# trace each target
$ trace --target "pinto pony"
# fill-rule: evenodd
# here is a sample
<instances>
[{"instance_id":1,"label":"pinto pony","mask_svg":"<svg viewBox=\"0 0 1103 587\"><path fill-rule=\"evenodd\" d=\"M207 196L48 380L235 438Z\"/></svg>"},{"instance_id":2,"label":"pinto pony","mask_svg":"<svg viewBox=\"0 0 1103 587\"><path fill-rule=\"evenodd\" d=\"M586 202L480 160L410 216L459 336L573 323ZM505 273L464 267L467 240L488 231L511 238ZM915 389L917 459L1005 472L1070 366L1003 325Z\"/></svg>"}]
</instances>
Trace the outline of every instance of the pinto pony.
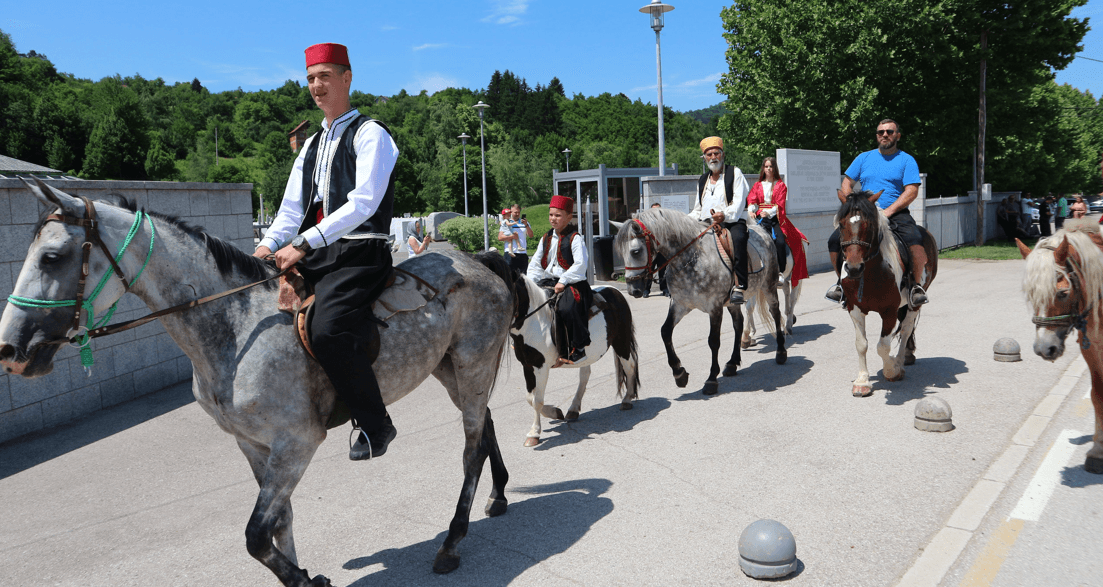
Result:
<instances>
[{"instance_id":1,"label":"pinto pony","mask_svg":"<svg viewBox=\"0 0 1103 587\"><path fill-rule=\"evenodd\" d=\"M1032 251L1016 238L1017 244L1027 263L1022 288L1034 312L1033 322L1037 326L1033 351L1047 361L1054 361L1064 353L1066 337L1073 329L1077 330L1080 350L1089 368L1092 382L1091 399L1095 414L1095 428L1092 448L1086 453L1085 470L1094 474L1103 474L1103 319L1103 244L1098 225L1092 220L1067 220L1063 228L1052 237L1041 240Z\"/></svg>"},{"instance_id":2,"label":"pinto pony","mask_svg":"<svg viewBox=\"0 0 1103 587\"><path fill-rule=\"evenodd\" d=\"M866 315L872 312L881 316L882 324L877 350L883 361L883 376L886 381L901 381L904 376L903 365L914 364L916 347L914 333L920 310L909 308L908 301L907 271L902 261L900 249L885 216L874 204L880 194L865 191L848 194L836 215L835 222L840 231L842 264L841 285L845 295L846 308L855 326L855 344L858 356L859 373L852 386L852 394L859 398L873 394L866 359L868 344L865 325ZM928 260L922 285L926 291L937 273L937 246L932 235L920 227ZM896 356L891 355L892 340L899 334L899 345Z\"/></svg>"},{"instance_id":3,"label":"pinto pony","mask_svg":"<svg viewBox=\"0 0 1103 587\"><path fill-rule=\"evenodd\" d=\"M528 401L535 411L535 420L523 443L527 448L539 445L541 432L541 415L550 419L573 421L579 418L582 400L591 372L591 365L601 359L611 348L614 352L614 359L617 389L621 410L630 410L633 406L632 401L638 398L639 380L637 348L631 310L627 301L618 289L605 286L593 288L594 298L601 310L589 318L591 344L585 348L586 358L578 363L562 362L556 342L566 337L561 327L556 333L552 296L525 275L515 274L514 296L517 301L517 308L510 332L516 357L523 367ZM545 391L550 369L555 367L567 367L579 369L579 385L565 417L561 409L544 403Z\"/></svg>"}]
</instances>

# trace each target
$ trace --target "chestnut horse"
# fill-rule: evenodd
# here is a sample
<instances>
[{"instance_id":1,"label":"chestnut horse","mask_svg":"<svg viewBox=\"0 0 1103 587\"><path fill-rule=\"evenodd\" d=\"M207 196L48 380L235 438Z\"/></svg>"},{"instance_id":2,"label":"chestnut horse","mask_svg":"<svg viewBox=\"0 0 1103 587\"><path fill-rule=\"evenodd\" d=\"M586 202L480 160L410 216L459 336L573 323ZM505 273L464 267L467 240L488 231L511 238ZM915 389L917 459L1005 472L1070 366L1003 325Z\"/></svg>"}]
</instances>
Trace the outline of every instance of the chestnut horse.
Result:
<instances>
[{"instance_id":1,"label":"chestnut horse","mask_svg":"<svg viewBox=\"0 0 1103 587\"><path fill-rule=\"evenodd\" d=\"M860 374L853 383L852 395L865 398L873 393L865 357L868 346L865 325L866 315L872 312L881 316L882 324L877 350L883 361L883 376L886 381L901 381L904 376L903 365L912 365L915 360L914 330L921 310L909 308L907 273L900 254L900 248L889 226L888 218L873 204L881 194L864 191L849 194L836 215L835 222L840 231L842 263L841 285L845 294L846 308L854 322ZM926 291L936 275L938 249L932 234L920 227L928 260L921 284ZM894 358L891 353L892 339L899 334L899 348Z\"/></svg>"},{"instance_id":2,"label":"chestnut horse","mask_svg":"<svg viewBox=\"0 0 1103 587\"><path fill-rule=\"evenodd\" d=\"M1062 356L1065 349L1065 339L1072 329L1077 329L1081 353L1089 367L1092 383L1091 398L1095 413L1095 428L1092 448L1086 453L1085 470L1094 474L1103 474L1103 319L1103 303L1103 239L1094 220L1074 222L1069 221L1052 237L1041 240L1033 251L1016 239L1020 251L1027 262L1022 288L1034 312L1033 322L1036 326L1036 336L1033 348L1037 355L1051 362Z\"/></svg>"}]
</instances>

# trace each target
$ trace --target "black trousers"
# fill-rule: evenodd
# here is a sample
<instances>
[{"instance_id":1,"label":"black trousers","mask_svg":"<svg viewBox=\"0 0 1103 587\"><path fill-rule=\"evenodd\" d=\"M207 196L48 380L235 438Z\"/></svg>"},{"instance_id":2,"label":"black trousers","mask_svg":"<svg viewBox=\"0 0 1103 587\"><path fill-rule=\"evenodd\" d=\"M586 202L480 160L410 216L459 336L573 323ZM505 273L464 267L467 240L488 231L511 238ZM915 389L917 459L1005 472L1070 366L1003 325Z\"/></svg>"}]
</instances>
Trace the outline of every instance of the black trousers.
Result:
<instances>
[{"instance_id":1,"label":"black trousers","mask_svg":"<svg viewBox=\"0 0 1103 587\"><path fill-rule=\"evenodd\" d=\"M310 252L299 266L300 273L313 286L315 294L314 312L311 324L311 344L317 358L333 385L340 399L348 405L355 425L369 433L383 427L387 413L372 366L367 359L368 327L373 318L371 305L382 293L393 272L391 250L386 241L381 239L343 240Z\"/></svg>"},{"instance_id":2,"label":"black trousers","mask_svg":"<svg viewBox=\"0 0 1103 587\"><path fill-rule=\"evenodd\" d=\"M733 249L732 253L733 257L733 275L735 276L738 287L744 290L748 288L748 261L747 246L749 235L747 224L745 219L740 219L733 223L720 223L731 232L732 238Z\"/></svg>"},{"instance_id":3,"label":"black trousers","mask_svg":"<svg viewBox=\"0 0 1103 587\"><path fill-rule=\"evenodd\" d=\"M567 340L569 341L569 349L581 349L590 345L591 341L588 325L590 308L593 304L593 293L588 283L584 280L579 282L570 284L564 291L557 302L556 311L559 322L566 327ZM558 282L556 278L546 278L537 283L540 287L553 289Z\"/></svg>"},{"instance_id":4,"label":"black trousers","mask_svg":"<svg viewBox=\"0 0 1103 587\"><path fill-rule=\"evenodd\" d=\"M761 218L759 225L772 235L777 254L779 267L779 271L783 273L786 269L787 257L787 247L786 238L780 226L780 223L776 217L770 218Z\"/></svg>"},{"instance_id":5,"label":"black trousers","mask_svg":"<svg viewBox=\"0 0 1103 587\"><path fill-rule=\"evenodd\" d=\"M664 266L667 260L661 253L656 253L654 261L654 266L662 266L662 269L658 271L658 279L660 290L664 295L668 295L669 293L666 276L667 267Z\"/></svg>"},{"instance_id":6,"label":"black trousers","mask_svg":"<svg viewBox=\"0 0 1103 587\"><path fill-rule=\"evenodd\" d=\"M518 271L522 274L527 274L527 269L529 262L529 258L527 253L508 254L507 252L506 256L509 267Z\"/></svg>"}]
</instances>

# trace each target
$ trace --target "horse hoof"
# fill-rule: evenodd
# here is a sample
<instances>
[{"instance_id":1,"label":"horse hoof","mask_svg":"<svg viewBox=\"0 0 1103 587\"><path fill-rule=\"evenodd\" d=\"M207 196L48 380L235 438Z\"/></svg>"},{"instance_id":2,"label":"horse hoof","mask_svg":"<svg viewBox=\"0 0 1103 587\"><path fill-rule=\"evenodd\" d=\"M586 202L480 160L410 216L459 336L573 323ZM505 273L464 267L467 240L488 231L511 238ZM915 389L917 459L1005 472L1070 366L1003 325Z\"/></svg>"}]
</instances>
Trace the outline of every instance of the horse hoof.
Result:
<instances>
[{"instance_id":1,"label":"horse hoof","mask_svg":"<svg viewBox=\"0 0 1103 587\"><path fill-rule=\"evenodd\" d=\"M508 505L507 499L501 498L497 499L489 498L485 510L485 514L489 517L495 517L506 513Z\"/></svg>"},{"instance_id":2,"label":"horse hoof","mask_svg":"<svg viewBox=\"0 0 1103 587\"><path fill-rule=\"evenodd\" d=\"M578 420L580 414L576 411L568 411L566 415L566 421L574 421ZM561 414L560 416L561 420L562 418Z\"/></svg>"},{"instance_id":3,"label":"horse hoof","mask_svg":"<svg viewBox=\"0 0 1103 587\"><path fill-rule=\"evenodd\" d=\"M886 380L890 382L896 382L904 380L905 373L902 368L899 373L894 377L886 377Z\"/></svg>"},{"instance_id":4,"label":"horse hoof","mask_svg":"<svg viewBox=\"0 0 1103 587\"><path fill-rule=\"evenodd\" d=\"M909 366L914 365L916 361L916 357L913 355L908 354L905 358L904 363L905 366Z\"/></svg>"},{"instance_id":5,"label":"horse hoof","mask_svg":"<svg viewBox=\"0 0 1103 587\"><path fill-rule=\"evenodd\" d=\"M738 369L738 365L734 365L729 363L725 365L722 375L726 377L732 377L737 375Z\"/></svg>"},{"instance_id":6,"label":"horse hoof","mask_svg":"<svg viewBox=\"0 0 1103 587\"><path fill-rule=\"evenodd\" d=\"M706 381L703 389L702 393L707 396L715 395L718 391L718 381Z\"/></svg>"},{"instance_id":7,"label":"horse hoof","mask_svg":"<svg viewBox=\"0 0 1103 587\"><path fill-rule=\"evenodd\" d=\"M316 575L309 583L310 587L332 587L330 580L326 577L322 575Z\"/></svg>"},{"instance_id":8,"label":"horse hoof","mask_svg":"<svg viewBox=\"0 0 1103 587\"><path fill-rule=\"evenodd\" d=\"M756 341L752 339L753 340L747 340L741 341L740 345L742 349L747 349L756 345L757 343Z\"/></svg>"},{"instance_id":9,"label":"horse hoof","mask_svg":"<svg viewBox=\"0 0 1103 587\"><path fill-rule=\"evenodd\" d=\"M458 568L460 561L459 556L450 554L438 553L435 559L433 567L433 572L440 574L446 574L451 572Z\"/></svg>"},{"instance_id":10,"label":"horse hoof","mask_svg":"<svg viewBox=\"0 0 1103 587\"><path fill-rule=\"evenodd\" d=\"M625 402L620 404L620 409L623 411L631 410L635 406L630 402Z\"/></svg>"},{"instance_id":11,"label":"horse hoof","mask_svg":"<svg viewBox=\"0 0 1103 587\"><path fill-rule=\"evenodd\" d=\"M852 395L855 397L867 397L872 395L872 387L867 385L863 386L855 385L852 388Z\"/></svg>"},{"instance_id":12,"label":"horse hoof","mask_svg":"<svg viewBox=\"0 0 1103 587\"><path fill-rule=\"evenodd\" d=\"M558 420L565 420L564 415L560 408L556 408L555 415L555 419ZM570 419L569 414L566 419Z\"/></svg>"},{"instance_id":13,"label":"horse hoof","mask_svg":"<svg viewBox=\"0 0 1103 587\"><path fill-rule=\"evenodd\" d=\"M675 382L678 388L682 388L686 387L688 383L689 376L688 372L683 369L680 369L680 372L675 371Z\"/></svg>"},{"instance_id":14,"label":"horse hoof","mask_svg":"<svg viewBox=\"0 0 1103 587\"><path fill-rule=\"evenodd\" d=\"M537 437L529 437L525 439L524 444L525 447L535 447L540 443L540 439Z\"/></svg>"},{"instance_id":15,"label":"horse hoof","mask_svg":"<svg viewBox=\"0 0 1103 587\"><path fill-rule=\"evenodd\" d=\"M1097 474L1103 474L1103 459L1094 457L1087 457L1085 463L1084 468L1088 473Z\"/></svg>"},{"instance_id":16,"label":"horse hoof","mask_svg":"<svg viewBox=\"0 0 1103 587\"><path fill-rule=\"evenodd\" d=\"M782 365L786 363L787 359L787 352L783 350L780 350L776 353L775 360L778 365Z\"/></svg>"}]
</instances>

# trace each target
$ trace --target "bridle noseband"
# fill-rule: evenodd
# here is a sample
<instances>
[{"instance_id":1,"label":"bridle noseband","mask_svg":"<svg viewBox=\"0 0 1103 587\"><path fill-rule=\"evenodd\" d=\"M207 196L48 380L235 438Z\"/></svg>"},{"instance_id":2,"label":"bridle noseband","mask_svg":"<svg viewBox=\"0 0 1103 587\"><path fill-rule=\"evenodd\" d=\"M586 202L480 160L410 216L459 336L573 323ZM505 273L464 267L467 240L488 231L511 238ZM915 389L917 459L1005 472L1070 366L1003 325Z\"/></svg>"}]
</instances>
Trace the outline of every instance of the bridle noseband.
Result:
<instances>
[{"instance_id":1,"label":"bridle noseband","mask_svg":"<svg viewBox=\"0 0 1103 587\"><path fill-rule=\"evenodd\" d=\"M1040 316L1036 315L1032 317L1032 323L1038 327L1051 328L1064 328L1066 333L1070 329L1074 328L1080 332L1081 336L1080 344L1082 349L1086 350L1090 348L1091 343L1087 334L1087 319L1094 308L1094 302L1089 302L1083 311L1077 311L1085 295L1082 284L1083 276L1079 266L1070 257L1066 262L1065 267L1068 275L1071 288L1076 293L1072 313L1055 316Z\"/></svg>"},{"instance_id":2,"label":"bridle noseband","mask_svg":"<svg viewBox=\"0 0 1103 587\"><path fill-rule=\"evenodd\" d=\"M625 277L626 282L652 279L652 274L660 272L676 258L684 252L711 230L719 226L719 223L714 222L660 265L653 268L655 256L659 243L653 233L637 218L633 218L632 222L639 226L640 230L639 236L643 238L647 248L647 260L644 266L625 266L624 270L644 270L639 274Z\"/></svg>"}]
</instances>

